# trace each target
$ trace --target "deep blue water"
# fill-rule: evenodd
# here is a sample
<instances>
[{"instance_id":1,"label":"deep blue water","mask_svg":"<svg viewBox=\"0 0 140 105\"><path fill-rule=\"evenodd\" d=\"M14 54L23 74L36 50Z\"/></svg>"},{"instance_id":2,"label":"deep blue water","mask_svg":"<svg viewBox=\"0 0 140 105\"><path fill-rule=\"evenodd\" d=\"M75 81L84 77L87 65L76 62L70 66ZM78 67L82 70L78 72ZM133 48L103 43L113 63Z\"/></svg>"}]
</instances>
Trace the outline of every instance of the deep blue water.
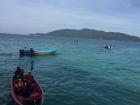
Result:
<instances>
[{"instance_id":1,"label":"deep blue water","mask_svg":"<svg viewBox=\"0 0 140 105\"><path fill-rule=\"evenodd\" d=\"M0 98L0 105L15 105L11 98L10 93L10 78L14 73L16 66L21 66L27 73L30 68L30 63L33 59L35 63L33 72L34 76L40 83L45 93L45 101L44 105L140 105L140 43L132 42L109 41L86 39L79 39L79 43L74 43L73 39L63 38L46 37L16 36L0 36ZM20 58L18 54L18 49L26 47L24 46L36 48L43 48L52 47L57 49L56 55L51 56L29 57L24 57ZM112 50L107 50L102 47L105 43L110 43L114 46Z\"/></svg>"}]
</instances>

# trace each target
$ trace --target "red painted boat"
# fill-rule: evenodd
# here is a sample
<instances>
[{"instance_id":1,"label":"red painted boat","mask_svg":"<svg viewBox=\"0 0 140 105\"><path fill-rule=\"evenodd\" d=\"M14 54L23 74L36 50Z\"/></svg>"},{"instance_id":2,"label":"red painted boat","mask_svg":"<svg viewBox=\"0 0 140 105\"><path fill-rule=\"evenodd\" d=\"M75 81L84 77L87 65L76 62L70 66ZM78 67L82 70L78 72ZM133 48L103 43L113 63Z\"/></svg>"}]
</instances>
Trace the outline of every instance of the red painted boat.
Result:
<instances>
[{"instance_id":1,"label":"red painted boat","mask_svg":"<svg viewBox=\"0 0 140 105\"><path fill-rule=\"evenodd\" d=\"M11 79L11 92L13 100L17 103L15 104L22 105L43 105L44 101L44 93L37 80L34 79L34 81L33 85L34 85L30 95L27 97L22 96L22 95L16 93L16 90L14 86L15 86L14 83L15 83L13 77Z\"/></svg>"}]
</instances>

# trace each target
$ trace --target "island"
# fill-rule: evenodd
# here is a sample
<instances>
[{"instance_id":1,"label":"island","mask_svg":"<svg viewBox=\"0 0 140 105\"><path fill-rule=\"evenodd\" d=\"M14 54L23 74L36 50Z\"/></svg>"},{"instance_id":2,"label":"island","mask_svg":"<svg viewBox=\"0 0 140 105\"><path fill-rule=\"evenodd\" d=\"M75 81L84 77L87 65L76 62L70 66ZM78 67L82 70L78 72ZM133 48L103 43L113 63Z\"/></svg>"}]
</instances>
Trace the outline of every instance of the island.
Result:
<instances>
[{"instance_id":1,"label":"island","mask_svg":"<svg viewBox=\"0 0 140 105\"><path fill-rule=\"evenodd\" d=\"M56 30L51 32L45 33L35 33L34 35L34 33L26 35L18 34L1 33L0 32L0 36L24 36L29 37L27 36L31 37L40 36L45 36L60 37L75 38L75 39L79 38L90 39L105 40L114 40L125 41L129 41L140 42L140 37L139 37L132 35L127 34L118 32L109 32L103 31L92 29L78 29L80 30L74 29L59 29L61 30Z\"/></svg>"},{"instance_id":2,"label":"island","mask_svg":"<svg viewBox=\"0 0 140 105\"><path fill-rule=\"evenodd\" d=\"M32 34L33 35L41 35L45 36L43 35L50 36L60 37L64 37L79 38L85 38L92 39L107 40L112 40L127 41L133 41L140 42L140 37L129 35L124 33L116 32L109 32L101 31L93 29L82 29L78 30L74 29L59 29L61 30L57 30L50 32L46 33L42 33Z\"/></svg>"}]
</instances>

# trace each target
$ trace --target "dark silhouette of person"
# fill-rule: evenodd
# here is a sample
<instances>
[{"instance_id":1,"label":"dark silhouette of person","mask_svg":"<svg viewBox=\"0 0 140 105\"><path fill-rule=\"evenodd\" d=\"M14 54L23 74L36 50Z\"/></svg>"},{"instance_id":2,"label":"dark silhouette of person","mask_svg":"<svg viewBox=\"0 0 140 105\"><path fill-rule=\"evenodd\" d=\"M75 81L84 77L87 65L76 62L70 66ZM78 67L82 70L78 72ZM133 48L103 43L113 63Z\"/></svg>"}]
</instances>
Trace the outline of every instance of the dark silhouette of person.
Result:
<instances>
[{"instance_id":1,"label":"dark silhouette of person","mask_svg":"<svg viewBox=\"0 0 140 105\"><path fill-rule=\"evenodd\" d=\"M31 72L29 72L25 77L26 83L27 83L25 87L24 88L23 96L26 97L30 96L31 92L32 92L33 84L34 80L32 74L31 76Z\"/></svg>"},{"instance_id":2,"label":"dark silhouette of person","mask_svg":"<svg viewBox=\"0 0 140 105\"><path fill-rule=\"evenodd\" d=\"M34 52L33 48L30 48L30 52L33 53L34 53Z\"/></svg>"},{"instance_id":3,"label":"dark silhouette of person","mask_svg":"<svg viewBox=\"0 0 140 105\"><path fill-rule=\"evenodd\" d=\"M19 68L21 67L17 67L17 69L16 69L14 78L17 79L22 79L24 75L24 71L21 69Z\"/></svg>"}]
</instances>

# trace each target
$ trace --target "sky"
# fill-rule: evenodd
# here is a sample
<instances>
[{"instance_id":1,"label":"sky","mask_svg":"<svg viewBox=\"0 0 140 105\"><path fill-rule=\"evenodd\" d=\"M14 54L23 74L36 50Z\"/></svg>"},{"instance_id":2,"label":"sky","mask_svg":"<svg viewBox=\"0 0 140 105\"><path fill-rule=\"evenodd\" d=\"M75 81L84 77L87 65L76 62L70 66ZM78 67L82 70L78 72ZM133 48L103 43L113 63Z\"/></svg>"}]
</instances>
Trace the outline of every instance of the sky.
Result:
<instances>
[{"instance_id":1,"label":"sky","mask_svg":"<svg viewBox=\"0 0 140 105\"><path fill-rule=\"evenodd\" d=\"M46 33L55 30L68 28L66 29L80 29L85 28L101 30L107 31L127 33L128 34L138 36L140 37L140 0L0 0L0 33L13 33L20 34L41 33Z\"/></svg>"}]
</instances>

